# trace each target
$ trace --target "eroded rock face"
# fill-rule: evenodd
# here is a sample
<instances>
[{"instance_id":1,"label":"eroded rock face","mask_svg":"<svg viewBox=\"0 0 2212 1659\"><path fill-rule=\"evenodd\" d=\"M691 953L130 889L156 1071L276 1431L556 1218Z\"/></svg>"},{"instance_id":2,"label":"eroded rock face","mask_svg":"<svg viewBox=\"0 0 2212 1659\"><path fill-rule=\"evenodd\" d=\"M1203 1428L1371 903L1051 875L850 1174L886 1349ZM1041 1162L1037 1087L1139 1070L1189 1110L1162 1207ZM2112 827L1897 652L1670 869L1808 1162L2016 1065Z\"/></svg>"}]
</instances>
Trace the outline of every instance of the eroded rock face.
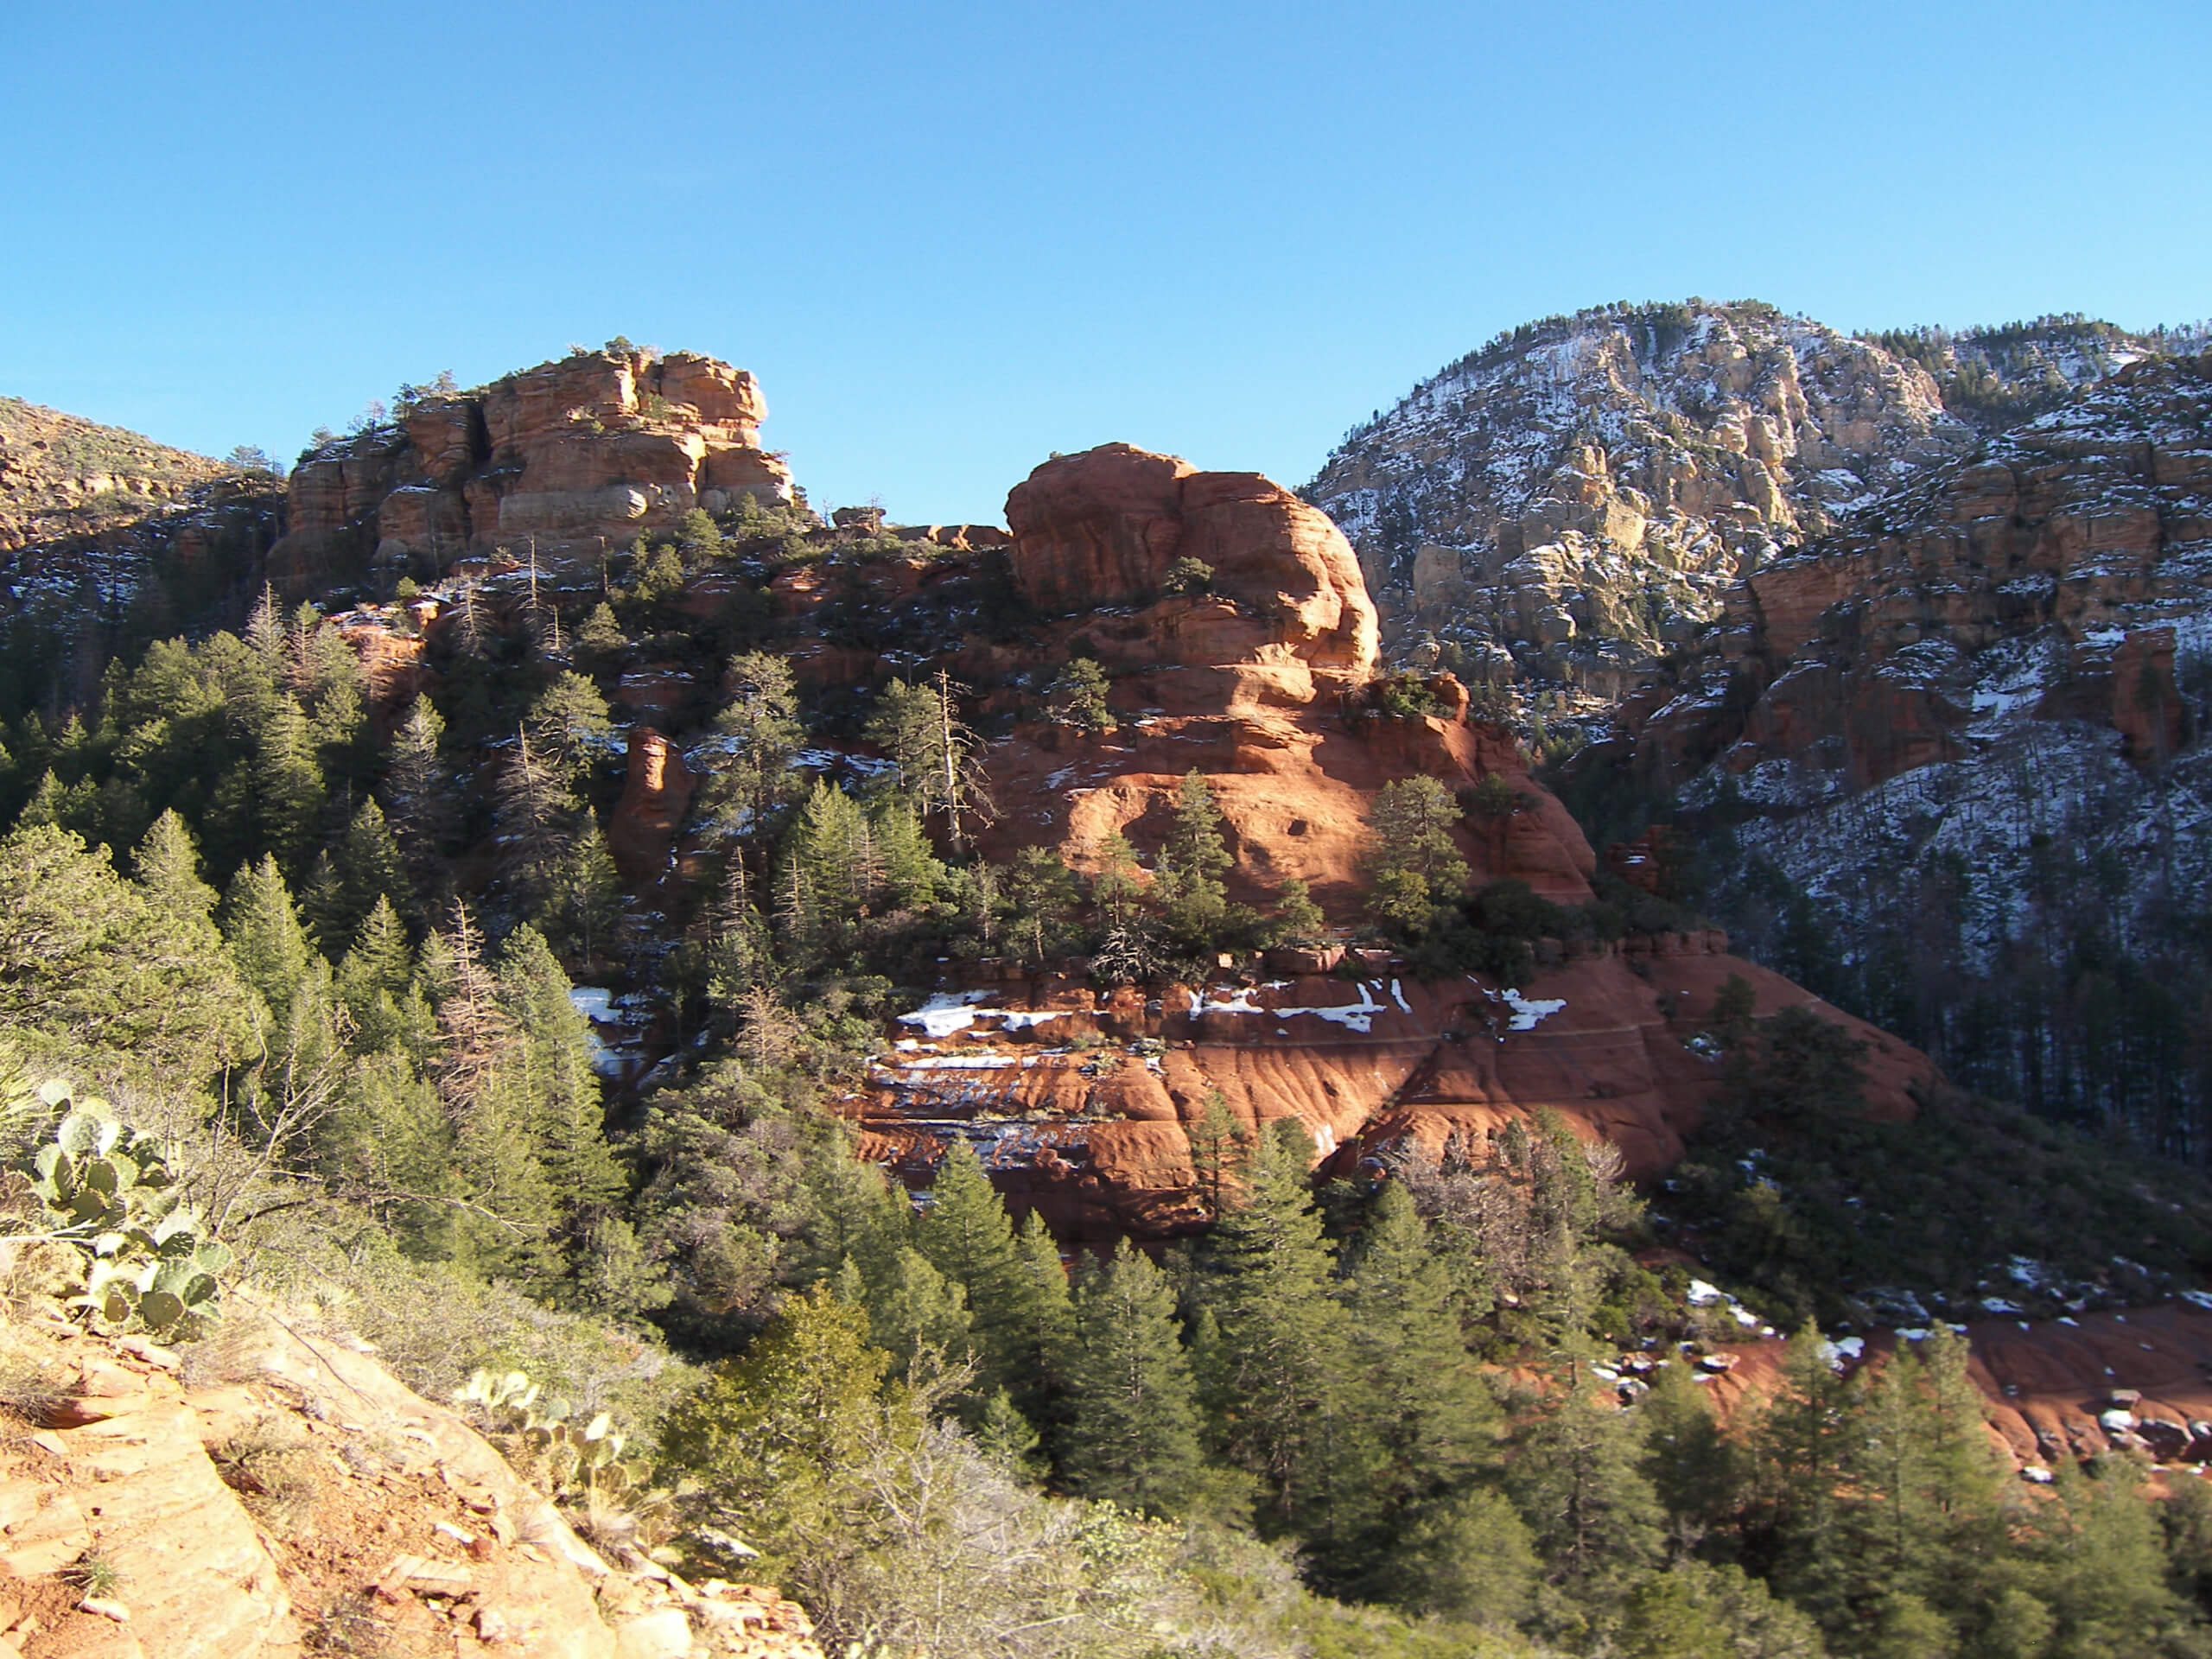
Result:
<instances>
[{"instance_id":1,"label":"eroded rock face","mask_svg":"<svg viewBox=\"0 0 2212 1659\"><path fill-rule=\"evenodd\" d=\"M416 1396L341 1334L326 1332L311 1343L242 1306L215 1361L170 1352L135 1337L110 1341L34 1313L0 1331L15 1361L36 1365L54 1395L47 1427L0 1448L0 1560L16 1605L38 1609L44 1650L134 1659L287 1659L340 1637L403 1659L485 1653L531 1659L618 1659L643 1651L738 1659L821 1659L801 1610L751 1586L690 1586L644 1560L610 1564L455 1413ZM288 1449L311 1471L289 1522L264 1521L240 1500L251 1478L226 1476L241 1444ZM119 1569L107 1611L90 1611L58 1574L88 1553Z\"/></svg>"},{"instance_id":2,"label":"eroded rock face","mask_svg":"<svg viewBox=\"0 0 2212 1659\"><path fill-rule=\"evenodd\" d=\"M653 884L670 872L676 837L694 791L694 781L680 753L662 733L647 725L633 728L629 740L625 787L607 827L608 850L623 879L634 891Z\"/></svg>"},{"instance_id":3,"label":"eroded rock face","mask_svg":"<svg viewBox=\"0 0 2212 1659\"><path fill-rule=\"evenodd\" d=\"M432 397L406 410L396 422L335 442L302 461L291 475L291 531L271 553L272 575L295 595L375 563L388 572L442 571L461 557L503 550L557 568L625 546L639 534L668 530L692 508L728 512L747 497L770 505L794 499L788 469L758 444L766 404L752 375L704 356L611 350L582 353L506 377L475 392Z\"/></svg>"},{"instance_id":4,"label":"eroded rock face","mask_svg":"<svg viewBox=\"0 0 2212 1659\"><path fill-rule=\"evenodd\" d=\"M1353 551L1328 518L1256 474L1200 473L1179 459L1115 444L1047 462L1010 493L1007 505L1013 576L1025 599L1048 614L1141 605L1131 627L1109 629L1098 638L1120 655L1181 667L1276 667L1286 695L1309 701L1313 673L1356 684L1373 673L1377 645L1376 614ZM1160 598L1171 569L1180 559L1195 559L1213 573L1207 594Z\"/></svg>"},{"instance_id":5,"label":"eroded rock face","mask_svg":"<svg viewBox=\"0 0 2212 1659\"><path fill-rule=\"evenodd\" d=\"M1618 1143L1639 1176L1671 1166L1717 1082L1714 1066L1678 1039L1669 1014L1701 1018L1730 972L1752 982L1762 1013L1813 1000L1799 988L1726 954L1723 937L1636 937L1579 958L1549 940L1529 984L1416 981L1388 958L1347 963L1341 949L1289 953L1153 997L1134 986L1095 989L1082 963L1041 977L1002 976L988 964L951 971L938 1006L894 1027L899 1042L845 1108L862 1125L862 1151L923 1183L950 1135L974 1138L1013 1202L1041 1211L1063 1237L1166 1236L1201 1218L1189 1135L1215 1090L1249 1122L1295 1116L1316 1140L1317 1156L1348 1171L1407 1138L1437 1145L1457 1129L1481 1139L1541 1108L1556 1109L1583 1134ZM1564 906L1589 903L1594 855L1571 814L1529 776L1527 759L1508 731L1469 719L1466 689L1444 676L1429 687L1439 715L1395 719L1363 696L1374 664L1373 613L1357 563L1323 518L1262 478L1199 472L1174 459L1112 445L1042 467L1008 499L1014 578L1046 616L1020 645L964 652L962 670L975 683L1043 683L1078 640L1112 670L1116 730L1097 734L1025 722L987 752L999 818L981 840L994 858L1041 843L1086 873L1118 836L1149 866L1166 838L1185 774L1202 776L1223 817L1231 899L1266 907L1291 880L1303 880L1328 915L1349 922L1363 900L1369 808L1385 784L1423 773L1456 791L1501 779L1521 805L1497 819L1467 817L1453 834L1477 884L1513 877ZM1888 1114L1910 1114L1907 1084L1932 1075L1924 1056L1821 1005L1870 1043L1872 1099ZM1152 598L1168 566L1187 556L1214 566L1213 594Z\"/></svg>"},{"instance_id":6,"label":"eroded rock face","mask_svg":"<svg viewBox=\"0 0 2212 1659\"><path fill-rule=\"evenodd\" d=\"M1725 937L1708 933L1643 938L1575 957L1558 950L1524 986L1500 986L1476 977L1419 982L1383 959L1321 974L1231 975L1147 999L1134 988L1095 991L1077 974L975 983L912 1017L852 1106L864 1129L862 1155L892 1161L911 1179L923 1182L951 1136L970 1139L1013 1203L1040 1211L1063 1238L1106 1241L1126 1230L1151 1238L1195 1230L1205 1216L1191 1139L1215 1090L1245 1124L1297 1117L1329 1170L1357 1177L1402 1141L1438 1150L1457 1132L1479 1154L1491 1136L1543 1108L1557 1111L1583 1137L1618 1146L1631 1175L1648 1179L1673 1166L1719 1084L1718 1066L1681 1041L1732 973L1752 984L1759 1015L1806 1005L1868 1042L1869 1102L1879 1116L1902 1119L1915 1110L1910 1090L1933 1080L1933 1069L1918 1052L1815 999L1786 980L1726 954Z\"/></svg>"},{"instance_id":7,"label":"eroded rock face","mask_svg":"<svg viewBox=\"0 0 2212 1659\"><path fill-rule=\"evenodd\" d=\"M1425 637L1450 641L1497 677L1566 682L1606 698L1633 690L1655 660L1717 615L1732 579L1923 468L1964 451L1974 435L1944 409L1936 384L1917 362L1761 304L1604 308L1526 327L1451 365L1345 440L1306 493L1345 527L1388 613L1394 655Z\"/></svg>"},{"instance_id":8,"label":"eroded rock face","mask_svg":"<svg viewBox=\"0 0 2212 1659\"><path fill-rule=\"evenodd\" d=\"M1594 750L1586 765L1631 764L1652 785L1702 799L1728 779L1755 803L1798 811L1861 793L1922 768L1955 764L1977 772L2042 728L2054 742L2084 728L2101 731L2104 748L2142 768L2174 761L2189 735L2184 696L2175 678L2179 633L2196 639L2212 604L2212 359L2181 359L2127 367L2072 405L1993 440L1978 458L1950 467L1859 516L1850 527L1750 575L1731 596L1729 622L1675 680L1623 705L1618 743Z\"/></svg>"}]
</instances>

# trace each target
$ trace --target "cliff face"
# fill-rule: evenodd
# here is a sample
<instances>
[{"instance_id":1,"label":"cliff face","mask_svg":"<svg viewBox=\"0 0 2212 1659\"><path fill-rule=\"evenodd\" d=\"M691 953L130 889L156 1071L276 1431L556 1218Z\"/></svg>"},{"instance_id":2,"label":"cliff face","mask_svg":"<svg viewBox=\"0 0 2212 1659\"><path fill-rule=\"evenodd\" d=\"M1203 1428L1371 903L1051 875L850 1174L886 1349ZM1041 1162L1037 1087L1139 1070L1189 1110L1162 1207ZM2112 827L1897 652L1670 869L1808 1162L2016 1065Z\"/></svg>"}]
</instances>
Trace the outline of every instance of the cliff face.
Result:
<instances>
[{"instance_id":1,"label":"cliff face","mask_svg":"<svg viewBox=\"0 0 2212 1659\"><path fill-rule=\"evenodd\" d=\"M1692 302L1603 308L1526 326L1452 365L1348 436L1303 493L1334 516L1358 549L1383 614L1387 653L1395 660L1442 661L1474 677L1565 693L1561 708L1591 716L1651 681L1662 664L1724 616L1730 584L1810 540L1840 530L1859 511L1930 467L1964 456L1977 441L2050 410L2130 362L2203 349L2202 328L2135 334L2073 316L1957 333L1923 327L1857 339L1758 303Z\"/></svg>"},{"instance_id":2,"label":"cliff face","mask_svg":"<svg viewBox=\"0 0 2212 1659\"><path fill-rule=\"evenodd\" d=\"M1574 760L1577 777L1620 772L1705 823L1730 825L1732 872L1764 860L1812 899L1870 1011L1884 995L1981 1086L2055 1109L2133 1116L2192 1087L2163 1027L2134 1031L2126 1063L2101 1053L2162 999L2187 998L2202 960L2186 925L2212 867L2212 762L2202 742L2212 635L2212 363L2202 358L2143 361L1863 512L1850 526L1753 574L1732 594L1726 622L1679 671L1615 710L1613 734ZM2114 953L2152 965L2152 985L2101 1013L2088 971L2110 975ZM1977 994L2023 1010L2014 1028L1993 1013L1974 1026L1963 1011ZM1745 898L1734 873L1723 876L1723 905Z\"/></svg>"},{"instance_id":3,"label":"cliff face","mask_svg":"<svg viewBox=\"0 0 2212 1659\"><path fill-rule=\"evenodd\" d=\"M1481 1139L1540 1108L1555 1109L1587 1137L1615 1142L1639 1175L1670 1166L1718 1081L1715 1068L1675 1035L1675 1014L1703 1014L1730 972L1752 982L1761 1014L1815 998L1726 951L1725 938L1700 933L1637 938L1576 956L1550 941L1529 983L1418 982L1380 951L1346 961L1341 950L1276 952L1264 973L1236 969L1151 997L1134 988L1094 990L1079 964L1036 977L983 962L951 972L932 1001L897 1024L898 1042L850 1102L868 1152L923 1176L950 1135L974 1139L1006 1191L1071 1237L1171 1234L1201 1217L1190 1135L1215 1090L1243 1122L1298 1116L1335 1165L1348 1169L1404 1136L1438 1145L1456 1130ZM1020 645L969 649L963 670L981 683L1059 662L1077 633L1113 669L1117 730L1099 735L1024 723L988 752L1001 815L986 849L1046 844L1075 869L1093 868L1107 838L1119 833L1147 859L1165 840L1183 776L1201 774L1224 817L1232 898L1258 901L1298 878L1333 915L1357 909L1368 805L1386 782L1423 772L1455 789L1502 777L1525 802L1500 825L1454 832L1478 883L1514 876L1562 904L1588 902L1592 853L1568 813L1535 783L1510 734L1469 720L1457 682L1438 681L1441 717L1377 718L1360 699L1376 664L1372 611L1351 552L1324 518L1268 483L1112 445L1042 467L1008 499L1013 579L1048 607L1108 602L1045 620ZM1907 1085L1934 1075L1918 1052L1822 1006L1869 1041L1878 1110L1909 1115ZM1214 593L1147 600L1173 559L1198 556L1215 569Z\"/></svg>"},{"instance_id":4,"label":"cliff face","mask_svg":"<svg viewBox=\"0 0 2212 1659\"><path fill-rule=\"evenodd\" d=\"M1530 676L1615 696L1719 612L1729 581L1923 467L1964 450L1973 435L1943 410L1935 382L1918 364L1760 304L1602 308L1529 326L1454 364L1345 439L1305 493L1345 527L1385 610L1393 646L1409 649L1427 635L1453 643L1480 677L1502 681Z\"/></svg>"},{"instance_id":5,"label":"cliff face","mask_svg":"<svg viewBox=\"0 0 2212 1659\"><path fill-rule=\"evenodd\" d=\"M780 459L758 447L766 404L752 375L703 356L613 349L579 353L505 377L474 392L429 396L401 410L396 421L332 443L302 460L290 477L290 531L271 552L271 575L295 598L376 569L390 580L407 572L439 575L458 558L502 550L559 569L627 545L639 533L667 531L693 508L725 513L747 497L766 505L791 500L791 476Z\"/></svg>"},{"instance_id":6,"label":"cliff face","mask_svg":"<svg viewBox=\"0 0 2212 1659\"><path fill-rule=\"evenodd\" d=\"M10 397L0 397L0 554L184 504L196 490L238 470L207 457L163 446L123 429L106 427Z\"/></svg>"},{"instance_id":7,"label":"cliff face","mask_svg":"<svg viewBox=\"0 0 2212 1659\"><path fill-rule=\"evenodd\" d=\"M273 475L163 446L131 431L96 423L12 398L0 397L0 709L12 715L41 699L89 700L109 650L125 636L229 621L260 582L263 556L283 529L283 484Z\"/></svg>"}]
</instances>

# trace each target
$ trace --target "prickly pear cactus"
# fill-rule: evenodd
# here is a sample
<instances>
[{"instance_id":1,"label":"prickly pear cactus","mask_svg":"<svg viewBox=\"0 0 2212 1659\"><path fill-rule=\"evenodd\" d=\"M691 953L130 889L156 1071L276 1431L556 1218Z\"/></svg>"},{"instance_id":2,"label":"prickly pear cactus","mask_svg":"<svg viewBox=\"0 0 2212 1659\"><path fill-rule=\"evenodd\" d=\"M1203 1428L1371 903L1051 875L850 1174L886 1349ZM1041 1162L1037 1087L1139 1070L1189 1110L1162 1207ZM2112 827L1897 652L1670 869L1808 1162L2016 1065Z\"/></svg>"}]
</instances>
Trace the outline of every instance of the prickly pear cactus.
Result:
<instances>
[{"instance_id":1,"label":"prickly pear cactus","mask_svg":"<svg viewBox=\"0 0 2212 1659\"><path fill-rule=\"evenodd\" d=\"M49 1081L37 1091L48 1108L65 1111L50 1136L20 1168L41 1211L31 1218L35 1236L74 1252L82 1264L81 1291L69 1304L111 1327L137 1323L157 1335L168 1335L188 1319L216 1318L221 1277L234 1263L231 1250L203 1236L199 1220L177 1192L158 1142L121 1124L104 1099L74 1097L67 1084Z\"/></svg>"},{"instance_id":2,"label":"prickly pear cactus","mask_svg":"<svg viewBox=\"0 0 2212 1659\"><path fill-rule=\"evenodd\" d=\"M492 1421L493 1430L563 1508L602 1516L612 1510L627 1516L631 1530L647 1537L662 1531L671 1505L669 1493L651 1487L653 1463L644 1458L622 1458L627 1436L613 1431L610 1414L602 1411L579 1428L566 1400L542 1401L542 1389L521 1371L498 1374L480 1369L454 1396L454 1403Z\"/></svg>"}]
</instances>

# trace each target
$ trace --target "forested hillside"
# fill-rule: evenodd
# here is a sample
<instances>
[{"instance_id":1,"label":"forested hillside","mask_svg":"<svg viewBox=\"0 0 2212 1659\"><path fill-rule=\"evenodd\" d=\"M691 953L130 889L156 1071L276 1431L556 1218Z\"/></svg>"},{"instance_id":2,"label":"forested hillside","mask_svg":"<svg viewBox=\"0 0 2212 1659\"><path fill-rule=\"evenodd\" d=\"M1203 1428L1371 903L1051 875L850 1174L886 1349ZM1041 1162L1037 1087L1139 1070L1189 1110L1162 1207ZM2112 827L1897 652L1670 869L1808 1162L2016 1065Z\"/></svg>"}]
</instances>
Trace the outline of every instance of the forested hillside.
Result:
<instances>
[{"instance_id":1,"label":"forested hillside","mask_svg":"<svg viewBox=\"0 0 2212 1659\"><path fill-rule=\"evenodd\" d=\"M1378 673L1375 613L1351 551L1324 517L1271 484L1117 446L1047 462L1009 500L1008 525L902 533L866 511L820 520L783 484L718 486L669 372L624 343L327 445L293 488L333 516L289 533L237 626L91 636L26 665L0 783L0 1021L8 1045L13 1306L202 1346L239 1292L349 1325L420 1389L452 1394L518 1447L562 1448L564 1502L592 1540L686 1575L773 1579L848 1652L1042 1655L2076 1655L2210 1652L2202 1294L2212 1205L2198 1186L1950 1088L1908 1046L1726 951L1700 916L1607 868L1452 676ZM493 540L518 498L583 524L563 544ZM514 398L514 469L466 414ZM601 443L659 470L632 502ZM514 487L556 456L574 491ZM2001 1370L1987 1321L2029 1338Z\"/></svg>"}]
</instances>

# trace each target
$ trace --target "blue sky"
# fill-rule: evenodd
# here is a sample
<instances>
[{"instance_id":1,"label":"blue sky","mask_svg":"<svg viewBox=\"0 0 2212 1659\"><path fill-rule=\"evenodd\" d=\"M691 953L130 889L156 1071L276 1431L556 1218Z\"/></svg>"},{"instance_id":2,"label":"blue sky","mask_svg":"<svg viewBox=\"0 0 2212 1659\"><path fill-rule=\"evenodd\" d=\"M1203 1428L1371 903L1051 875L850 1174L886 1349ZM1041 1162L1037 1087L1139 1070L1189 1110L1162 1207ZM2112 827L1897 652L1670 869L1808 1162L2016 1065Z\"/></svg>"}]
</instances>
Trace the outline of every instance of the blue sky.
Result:
<instances>
[{"instance_id":1,"label":"blue sky","mask_svg":"<svg viewBox=\"0 0 2212 1659\"><path fill-rule=\"evenodd\" d=\"M2081 310L2136 326L2212 315L2212 100L2202 90L2212 10L2197 0L2083 3L1311 4L582 4L285 5L8 6L0 16L0 124L11 160L0 194L0 390L210 453L254 442L289 459L309 431L446 368L471 383L614 335L724 356L760 373L772 411L766 432L821 507L879 498L900 522L996 518L1007 489L1049 454L1118 439L1302 482L1344 430L1440 365L1521 320L1615 299L1757 296L1848 328Z\"/></svg>"}]
</instances>

